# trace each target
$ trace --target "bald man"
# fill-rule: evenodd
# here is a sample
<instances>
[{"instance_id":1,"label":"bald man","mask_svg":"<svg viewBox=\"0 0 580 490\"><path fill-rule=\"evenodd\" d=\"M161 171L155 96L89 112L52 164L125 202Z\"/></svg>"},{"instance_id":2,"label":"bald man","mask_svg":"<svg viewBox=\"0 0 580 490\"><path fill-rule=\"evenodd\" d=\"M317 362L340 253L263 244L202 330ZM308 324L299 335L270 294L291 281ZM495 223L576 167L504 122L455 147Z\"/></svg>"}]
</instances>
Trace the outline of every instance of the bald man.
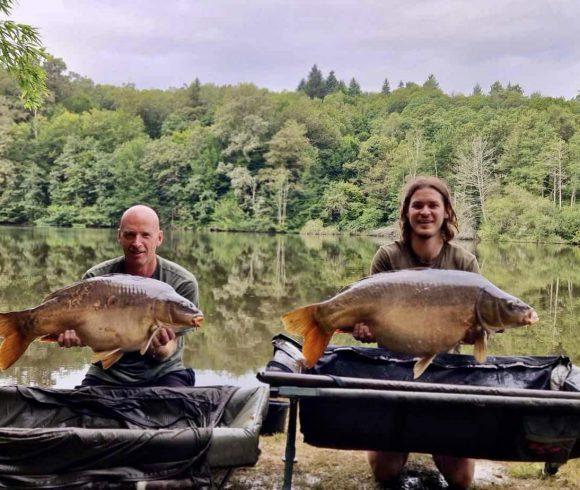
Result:
<instances>
[{"instance_id":1,"label":"bald man","mask_svg":"<svg viewBox=\"0 0 580 490\"><path fill-rule=\"evenodd\" d=\"M130 274L157 279L169 284L181 295L198 305L198 286L195 277L184 268L157 255L156 251L163 241L163 235L156 212L148 206L138 205L126 210L121 218L116 238L123 251L123 256L106 261L91 268L84 274L83 279L114 273ZM86 386L103 385L162 386L192 386L196 383L193 370L185 368L182 361L183 337L177 339L171 329L161 328L144 356L137 352L125 353L119 361L105 371L99 363L91 365L82 385ZM83 345L73 329L60 334L59 343L63 348Z\"/></svg>"}]
</instances>

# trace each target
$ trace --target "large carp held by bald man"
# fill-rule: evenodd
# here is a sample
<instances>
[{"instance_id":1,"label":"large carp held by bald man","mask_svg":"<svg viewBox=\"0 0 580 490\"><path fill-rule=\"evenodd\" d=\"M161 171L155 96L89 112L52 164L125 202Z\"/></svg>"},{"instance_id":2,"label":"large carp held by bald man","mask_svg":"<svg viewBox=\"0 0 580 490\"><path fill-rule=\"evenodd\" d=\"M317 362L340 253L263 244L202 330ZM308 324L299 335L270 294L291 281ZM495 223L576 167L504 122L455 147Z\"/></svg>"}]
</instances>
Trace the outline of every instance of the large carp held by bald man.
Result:
<instances>
[{"instance_id":1,"label":"large carp held by bald man","mask_svg":"<svg viewBox=\"0 0 580 490\"><path fill-rule=\"evenodd\" d=\"M82 342L93 349L94 353L91 362L101 362L105 370L119 360L125 352L138 351L143 355L160 327L172 329L178 336L199 325L203 318L201 311L191 302L177 293L170 285L154 279L122 274L111 274L80 281L50 294L38 307L16 312L0 313L0 336L5 337L0 347L0 369L7 369L19 359L33 340L56 341L60 333L73 328Z\"/></svg>"},{"instance_id":2,"label":"large carp held by bald man","mask_svg":"<svg viewBox=\"0 0 580 490\"><path fill-rule=\"evenodd\" d=\"M486 341L489 334L509 328L534 324L539 320L535 310L519 299L501 290L479 274L452 270L422 269L409 269L400 271L378 273L354 283L327 301L300 308L286 314L281 318L288 332L303 336L303 353L307 367L312 367L323 353L335 331L349 332L357 322L366 324L380 346L393 351L410 354L420 357L414 368L414 377L418 378L427 368L436 354L448 351L461 342L474 343L474 356L478 362L484 362L486 357Z\"/></svg>"}]
</instances>

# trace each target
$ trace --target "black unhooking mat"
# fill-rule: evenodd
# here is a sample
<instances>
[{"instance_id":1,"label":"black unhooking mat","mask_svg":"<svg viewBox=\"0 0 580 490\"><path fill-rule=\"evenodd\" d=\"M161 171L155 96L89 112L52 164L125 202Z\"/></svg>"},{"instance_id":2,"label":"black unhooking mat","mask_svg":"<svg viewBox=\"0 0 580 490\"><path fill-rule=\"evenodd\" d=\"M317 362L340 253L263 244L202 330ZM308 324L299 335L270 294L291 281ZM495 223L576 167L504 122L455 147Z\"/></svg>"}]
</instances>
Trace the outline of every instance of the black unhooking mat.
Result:
<instances>
[{"instance_id":1,"label":"black unhooking mat","mask_svg":"<svg viewBox=\"0 0 580 490\"><path fill-rule=\"evenodd\" d=\"M194 388L140 388L84 387L77 390L59 390L13 386L0 388L0 487L13 488L58 488L70 486L97 487L125 487L140 481L188 478L197 489L211 486L211 475L206 459L213 428L219 424L226 405L237 388L229 386Z\"/></svg>"}]
</instances>

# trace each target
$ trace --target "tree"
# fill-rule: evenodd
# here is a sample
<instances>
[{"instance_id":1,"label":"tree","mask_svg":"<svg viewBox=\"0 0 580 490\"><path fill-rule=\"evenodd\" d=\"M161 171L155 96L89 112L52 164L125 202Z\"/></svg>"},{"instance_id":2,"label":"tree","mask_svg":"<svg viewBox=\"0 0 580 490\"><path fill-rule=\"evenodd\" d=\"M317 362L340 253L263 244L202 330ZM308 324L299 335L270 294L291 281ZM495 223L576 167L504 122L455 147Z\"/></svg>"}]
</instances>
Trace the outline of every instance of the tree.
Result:
<instances>
[{"instance_id":1,"label":"tree","mask_svg":"<svg viewBox=\"0 0 580 490\"><path fill-rule=\"evenodd\" d=\"M491 85L490 90L490 95L492 95L501 94L504 90L504 89L500 81L496 81Z\"/></svg>"},{"instance_id":2,"label":"tree","mask_svg":"<svg viewBox=\"0 0 580 490\"><path fill-rule=\"evenodd\" d=\"M389 95L391 93L389 81L386 77L385 79L382 86L381 93L385 95Z\"/></svg>"},{"instance_id":3,"label":"tree","mask_svg":"<svg viewBox=\"0 0 580 490\"><path fill-rule=\"evenodd\" d=\"M350 82L349 84L347 93L351 96L357 96L362 94L361 88L359 84L355 78L353 77Z\"/></svg>"},{"instance_id":4,"label":"tree","mask_svg":"<svg viewBox=\"0 0 580 490\"><path fill-rule=\"evenodd\" d=\"M335 75L334 71L330 71L325 83L325 95L330 94L339 90L339 82Z\"/></svg>"},{"instance_id":5,"label":"tree","mask_svg":"<svg viewBox=\"0 0 580 490\"><path fill-rule=\"evenodd\" d=\"M473 87L472 95L477 96L484 94L482 88L479 83L475 83L477 84Z\"/></svg>"},{"instance_id":6,"label":"tree","mask_svg":"<svg viewBox=\"0 0 580 490\"><path fill-rule=\"evenodd\" d=\"M521 94L522 96L524 92L522 87L518 84L513 84L512 86L511 82L508 82L508 84L506 88L507 91L515 92Z\"/></svg>"},{"instance_id":7,"label":"tree","mask_svg":"<svg viewBox=\"0 0 580 490\"><path fill-rule=\"evenodd\" d=\"M552 193L553 203L558 205L559 208L562 208L562 197L563 185L567 178L567 176L563 167L567 159L566 144L562 139L559 138L551 144L550 144L546 151L545 158L546 166L550 177L552 181Z\"/></svg>"},{"instance_id":8,"label":"tree","mask_svg":"<svg viewBox=\"0 0 580 490\"><path fill-rule=\"evenodd\" d=\"M41 63L45 59L46 55L36 28L23 24L18 24L9 20L0 21L0 64L12 75L16 78L21 91L21 97L26 108L35 110L40 106L46 93L45 74L41 67ZM14 0L0 0L0 12L9 15L14 4Z\"/></svg>"},{"instance_id":9,"label":"tree","mask_svg":"<svg viewBox=\"0 0 580 490\"><path fill-rule=\"evenodd\" d=\"M424 88L439 89L439 84L434 74L429 74L428 78L426 80L423 85Z\"/></svg>"},{"instance_id":10,"label":"tree","mask_svg":"<svg viewBox=\"0 0 580 490\"><path fill-rule=\"evenodd\" d=\"M455 175L459 187L469 204L479 211L482 221L486 222L486 203L492 192L496 184L493 172L493 151L481 137L477 136L470 143L467 148L460 152L458 156Z\"/></svg>"},{"instance_id":11,"label":"tree","mask_svg":"<svg viewBox=\"0 0 580 490\"><path fill-rule=\"evenodd\" d=\"M403 81L401 79L398 84L398 88L401 89L399 88L404 88L405 85Z\"/></svg>"},{"instance_id":12,"label":"tree","mask_svg":"<svg viewBox=\"0 0 580 490\"><path fill-rule=\"evenodd\" d=\"M187 89L187 94L188 102L191 107L195 108L203 104L201 97L201 84L199 78L196 77L193 83L191 83Z\"/></svg>"},{"instance_id":13,"label":"tree","mask_svg":"<svg viewBox=\"0 0 580 490\"><path fill-rule=\"evenodd\" d=\"M70 94L70 81L66 75L67 66L62 59L49 56L43 64L42 67L45 73L45 83L49 92L53 94L55 103L61 102L64 99Z\"/></svg>"},{"instance_id":14,"label":"tree","mask_svg":"<svg viewBox=\"0 0 580 490\"><path fill-rule=\"evenodd\" d=\"M292 182L296 180L300 171L312 163L314 159L314 149L306 137L306 127L290 119L273 137L269 143L269 150L265 156L266 161L274 168L270 171L263 172L264 177L269 179L276 193L277 215L277 221L280 228L285 227L287 211L288 193Z\"/></svg>"},{"instance_id":15,"label":"tree","mask_svg":"<svg viewBox=\"0 0 580 490\"><path fill-rule=\"evenodd\" d=\"M322 73L315 64L312 68L305 83L304 90L310 98L324 98L326 89L326 85Z\"/></svg>"}]
</instances>

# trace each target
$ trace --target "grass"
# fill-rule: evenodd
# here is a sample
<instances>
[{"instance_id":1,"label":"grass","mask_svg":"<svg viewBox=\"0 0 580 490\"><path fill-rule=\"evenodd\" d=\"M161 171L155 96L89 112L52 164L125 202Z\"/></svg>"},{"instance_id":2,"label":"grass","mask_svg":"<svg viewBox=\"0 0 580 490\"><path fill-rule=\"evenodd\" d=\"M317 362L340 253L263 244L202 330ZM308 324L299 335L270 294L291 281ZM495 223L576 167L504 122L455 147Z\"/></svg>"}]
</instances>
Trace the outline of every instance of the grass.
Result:
<instances>
[{"instance_id":1,"label":"grass","mask_svg":"<svg viewBox=\"0 0 580 490\"><path fill-rule=\"evenodd\" d=\"M435 467L429 455L412 454L403 476L402 483L393 487L382 487L376 483L370 472L364 451L353 451L322 449L303 444L300 434L297 438L296 451L297 461L294 466L293 489L297 490L304 489L369 489L392 488L435 489L447 488ZM580 489L580 460L576 459L569 462L561 467L555 477L542 476L543 463L503 463L479 460L476 466L475 490L560 489ZM243 490L278 489L282 487L284 468L285 433L260 438L260 443L262 453L256 466L252 468L242 468L235 471L226 488L233 490Z\"/></svg>"}]
</instances>

